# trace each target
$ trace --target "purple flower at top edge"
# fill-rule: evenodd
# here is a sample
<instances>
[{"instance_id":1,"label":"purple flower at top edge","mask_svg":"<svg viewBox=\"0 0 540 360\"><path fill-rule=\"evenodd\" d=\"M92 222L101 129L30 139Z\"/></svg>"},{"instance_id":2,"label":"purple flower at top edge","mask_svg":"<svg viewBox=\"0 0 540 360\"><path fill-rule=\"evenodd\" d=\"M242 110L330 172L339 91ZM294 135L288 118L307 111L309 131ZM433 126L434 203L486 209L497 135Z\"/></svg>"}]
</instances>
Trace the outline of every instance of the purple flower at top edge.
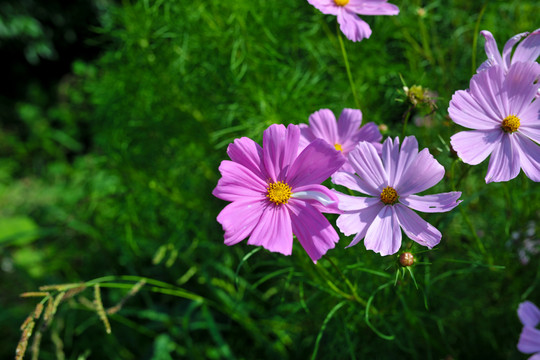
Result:
<instances>
[{"instance_id":1,"label":"purple flower at top edge","mask_svg":"<svg viewBox=\"0 0 540 360\"><path fill-rule=\"evenodd\" d=\"M397 15L400 9L395 5L386 2L388 0L308 0L309 3L325 14L336 15L341 30L349 40L356 42L370 37L372 31L367 23L358 17L357 14L362 15Z\"/></svg>"},{"instance_id":2,"label":"purple flower at top edge","mask_svg":"<svg viewBox=\"0 0 540 360\"><path fill-rule=\"evenodd\" d=\"M488 58L477 70L479 72L483 71L492 66L502 66L506 74L512 64L519 62L534 62L540 55L540 28L530 33L526 32L518 34L510 38L506 43L501 54L499 51L496 41L491 33L486 30L481 31L481 35L483 35L485 39L485 51ZM512 53L515 46L515 50L512 56ZM515 45L519 42L521 42L517 46ZM524 39L523 42L519 40Z\"/></svg>"},{"instance_id":3,"label":"purple flower at top edge","mask_svg":"<svg viewBox=\"0 0 540 360\"><path fill-rule=\"evenodd\" d=\"M523 327L517 347L520 352L528 354L536 353L528 360L540 360L540 330L536 329L536 327L540 322L540 309L530 301L525 301L520 304L517 311L519 319L523 325Z\"/></svg>"},{"instance_id":4,"label":"purple flower at top edge","mask_svg":"<svg viewBox=\"0 0 540 360\"><path fill-rule=\"evenodd\" d=\"M473 76L470 82L470 89L457 91L453 96L448 109L450 117L455 123L473 130L460 132L451 137L451 143L453 148L464 162L471 165L476 165L482 162L491 154L487 174L485 179L487 183L505 181L515 178L519 173L521 168L530 179L536 182L540 181L540 116L540 101L535 100L538 86L535 82L540 75L540 64L534 62L520 63L511 65L506 76L501 66L493 66Z\"/></svg>"},{"instance_id":5,"label":"purple flower at top edge","mask_svg":"<svg viewBox=\"0 0 540 360\"><path fill-rule=\"evenodd\" d=\"M322 109L310 115L309 120L309 125L303 124L299 125L301 130L300 149L304 148L311 142L317 138L322 139L339 150L345 160L350 150L351 152L360 141L372 142L380 154L382 147L381 141L382 137L376 124L372 122L368 123L361 127L362 119L362 111L355 109L349 109L345 108L342 112L337 122L333 113L328 109ZM341 169L345 171L354 172L353 168L346 162Z\"/></svg>"},{"instance_id":6,"label":"purple flower at top edge","mask_svg":"<svg viewBox=\"0 0 540 360\"><path fill-rule=\"evenodd\" d=\"M228 148L227 152L231 160L222 161L219 169L222 176L213 192L214 196L226 201L232 201L218 215L217 220L223 227L225 234L225 245L233 245L249 237L248 244L262 246L271 251L288 255L292 254L293 232L314 263L320 258L340 240L338 234L321 212L340 213L337 207L338 199L334 193L320 184L342 166L344 160L339 152L322 140L315 140L302 151L298 152L300 129L295 125L290 125L286 128L282 125L271 125L263 134L263 148L249 138L236 139Z\"/></svg>"},{"instance_id":7,"label":"purple flower at top edge","mask_svg":"<svg viewBox=\"0 0 540 360\"><path fill-rule=\"evenodd\" d=\"M356 173L338 172L331 178L334 183L365 194L372 197L358 197L337 193L339 200L339 209L343 211L337 221L338 228L347 236L356 234L348 247L356 245L362 238L367 249L372 250L384 256L394 254L400 249L402 237L401 228L410 239L430 249L440 242L442 235L436 228L424 220L411 209L423 212L447 212L458 205L461 192L453 192L422 196L414 195L436 185L444 176L444 169L425 148L419 152L415 136L405 137L400 149L399 137L394 140L387 138L383 144L382 157L378 155L376 148L370 143L361 141L349 155L349 161Z\"/></svg>"}]
</instances>

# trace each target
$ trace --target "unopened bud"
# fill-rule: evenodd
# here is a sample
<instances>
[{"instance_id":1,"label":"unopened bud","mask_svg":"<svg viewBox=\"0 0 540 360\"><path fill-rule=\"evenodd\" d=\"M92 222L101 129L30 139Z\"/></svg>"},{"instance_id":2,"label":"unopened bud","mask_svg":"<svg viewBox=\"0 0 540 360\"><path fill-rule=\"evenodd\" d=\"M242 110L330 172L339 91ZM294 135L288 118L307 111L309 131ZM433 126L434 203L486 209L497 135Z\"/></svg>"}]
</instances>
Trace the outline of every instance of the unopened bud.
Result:
<instances>
[{"instance_id":1,"label":"unopened bud","mask_svg":"<svg viewBox=\"0 0 540 360\"><path fill-rule=\"evenodd\" d=\"M399 260L400 264L405 267L413 265L414 261L414 257L412 253L408 252L405 252L400 255Z\"/></svg>"}]
</instances>

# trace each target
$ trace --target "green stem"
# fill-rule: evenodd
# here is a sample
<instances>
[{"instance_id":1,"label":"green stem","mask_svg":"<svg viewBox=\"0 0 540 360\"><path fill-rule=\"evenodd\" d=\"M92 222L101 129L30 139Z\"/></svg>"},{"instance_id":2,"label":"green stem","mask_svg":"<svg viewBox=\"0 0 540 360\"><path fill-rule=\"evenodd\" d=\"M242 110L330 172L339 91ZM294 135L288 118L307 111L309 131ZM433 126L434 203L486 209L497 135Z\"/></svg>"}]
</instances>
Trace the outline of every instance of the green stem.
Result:
<instances>
[{"instance_id":1,"label":"green stem","mask_svg":"<svg viewBox=\"0 0 540 360\"><path fill-rule=\"evenodd\" d=\"M406 112L403 116L404 121L403 119L402 137L402 142L404 138L406 133L406 130L409 118L410 118L412 110L413 107L411 106L410 105Z\"/></svg>"},{"instance_id":2,"label":"green stem","mask_svg":"<svg viewBox=\"0 0 540 360\"><path fill-rule=\"evenodd\" d=\"M350 281L343 273L340 269L328 255L324 258L327 259L335 270L337 271L340 276L345 282L349 288L355 301L356 301L365 307L367 306L367 301L366 301L357 294L356 289ZM375 315L377 311L374 307L372 310Z\"/></svg>"},{"instance_id":3,"label":"green stem","mask_svg":"<svg viewBox=\"0 0 540 360\"><path fill-rule=\"evenodd\" d=\"M360 109L360 106L356 92L353 79L352 74L350 70L350 67L347 54L342 37L341 32L341 31L338 24L337 29L337 35L340 45L347 73L353 96L356 106L357 109Z\"/></svg>"}]
</instances>

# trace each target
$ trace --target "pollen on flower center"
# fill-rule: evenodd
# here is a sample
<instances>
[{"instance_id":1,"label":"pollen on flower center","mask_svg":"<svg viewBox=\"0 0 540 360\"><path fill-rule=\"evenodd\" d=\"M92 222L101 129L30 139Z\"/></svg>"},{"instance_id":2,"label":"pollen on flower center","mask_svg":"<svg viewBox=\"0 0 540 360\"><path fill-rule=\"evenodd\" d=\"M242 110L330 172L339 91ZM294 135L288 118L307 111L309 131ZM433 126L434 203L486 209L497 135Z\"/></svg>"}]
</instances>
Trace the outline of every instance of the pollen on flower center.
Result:
<instances>
[{"instance_id":1,"label":"pollen on flower center","mask_svg":"<svg viewBox=\"0 0 540 360\"><path fill-rule=\"evenodd\" d=\"M342 146L340 144L336 143L334 146L336 150L337 150L341 152L343 151Z\"/></svg>"},{"instance_id":2,"label":"pollen on flower center","mask_svg":"<svg viewBox=\"0 0 540 360\"><path fill-rule=\"evenodd\" d=\"M290 186L282 181L279 181L274 183L270 183L267 189L267 193L266 197L272 202L276 204L282 204L287 203L290 198L292 194L292 190Z\"/></svg>"},{"instance_id":3,"label":"pollen on flower center","mask_svg":"<svg viewBox=\"0 0 540 360\"><path fill-rule=\"evenodd\" d=\"M348 4L349 2L349 0L334 0L335 4L339 6L344 6Z\"/></svg>"},{"instance_id":4,"label":"pollen on flower center","mask_svg":"<svg viewBox=\"0 0 540 360\"><path fill-rule=\"evenodd\" d=\"M381 200L384 204L391 205L395 204L398 200L399 197L396 191L396 190L389 186L386 186L381 193Z\"/></svg>"},{"instance_id":5,"label":"pollen on flower center","mask_svg":"<svg viewBox=\"0 0 540 360\"><path fill-rule=\"evenodd\" d=\"M503 119L501 127L505 132L510 133L517 131L520 125L520 120L517 116L513 115L510 115Z\"/></svg>"}]
</instances>

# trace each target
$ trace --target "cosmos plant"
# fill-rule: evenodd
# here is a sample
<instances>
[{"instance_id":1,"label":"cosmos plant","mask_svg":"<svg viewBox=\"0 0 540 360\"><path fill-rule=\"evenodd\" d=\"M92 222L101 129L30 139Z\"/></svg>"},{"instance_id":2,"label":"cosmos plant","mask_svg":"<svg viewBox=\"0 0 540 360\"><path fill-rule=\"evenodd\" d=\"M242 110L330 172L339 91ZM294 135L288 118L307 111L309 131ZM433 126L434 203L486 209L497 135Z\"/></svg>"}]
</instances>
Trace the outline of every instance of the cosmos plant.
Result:
<instances>
[{"instance_id":1,"label":"cosmos plant","mask_svg":"<svg viewBox=\"0 0 540 360\"><path fill-rule=\"evenodd\" d=\"M414 195L430 188L438 183L444 176L444 169L425 148L419 152L416 138L412 136L405 138L400 148L399 137L394 140L387 138L383 145L382 158L377 152L375 147L367 142L361 142L349 155L349 161L356 174L339 172L331 178L334 183L367 195L366 197L351 196L336 192L339 199L339 209L343 211L337 221L338 228L346 235L356 235L348 247L356 245L363 239L365 247L383 255L395 254L400 248L402 240L402 229L409 238L421 245L431 248L440 242L442 235L436 228L424 220L411 209L423 212L448 212L460 203L461 192L453 192L422 196Z\"/></svg>"},{"instance_id":2,"label":"cosmos plant","mask_svg":"<svg viewBox=\"0 0 540 360\"><path fill-rule=\"evenodd\" d=\"M540 182L540 122L540 101L534 101L538 90L537 80L540 75L540 64L533 62L519 62L510 66L506 75L503 66L493 66L473 76L470 83L470 89L457 91L453 96L448 111L451 118L455 123L473 130L460 132L451 137L451 143L460 158L466 163L472 165L479 164L491 155L487 173L485 179L486 183L506 181L516 178L521 168L532 181Z\"/></svg>"},{"instance_id":3,"label":"cosmos plant","mask_svg":"<svg viewBox=\"0 0 540 360\"><path fill-rule=\"evenodd\" d=\"M308 2L323 13L336 16L341 30L349 40L357 42L370 37L372 32L368 24L356 15L397 15L400 9L395 5L386 2L388 0L308 0Z\"/></svg>"},{"instance_id":4,"label":"cosmos plant","mask_svg":"<svg viewBox=\"0 0 540 360\"><path fill-rule=\"evenodd\" d=\"M271 251L288 255L292 254L293 232L314 263L320 258L340 240L338 234L321 212L338 212L336 195L328 189L320 184L342 166L345 160L336 148L317 138L299 153L300 128L295 125L290 125L286 128L282 125L272 125L263 133L263 148L249 138L236 139L228 148L228 154L232 161L222 161L219 169L222 176L213 192L215 196L231 203L222 210L217 219L225 231L225 245L233 245L249 237L248 244L261 246Z\"/></svg>"}]
</instances>

